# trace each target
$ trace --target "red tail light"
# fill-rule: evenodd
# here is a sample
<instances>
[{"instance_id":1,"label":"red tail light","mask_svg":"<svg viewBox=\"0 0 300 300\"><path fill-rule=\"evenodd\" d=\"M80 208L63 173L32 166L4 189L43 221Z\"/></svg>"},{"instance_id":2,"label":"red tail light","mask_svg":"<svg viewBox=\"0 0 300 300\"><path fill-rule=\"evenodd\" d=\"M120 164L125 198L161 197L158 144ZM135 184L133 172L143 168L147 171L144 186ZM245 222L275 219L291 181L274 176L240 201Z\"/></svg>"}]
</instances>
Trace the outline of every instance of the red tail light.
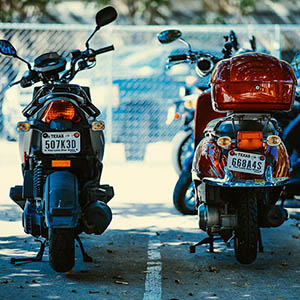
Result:
<instances>
[{"instance_id":1,"label":"red tail light","mask_svg":"<svg viewBox=\"0 0 300 300\"><path fill-rule=\"evenodd\" d=\"M50 123L51 120L55 120L60 119L70 120L75 123L77 123L81 120L77 113L75 109L75 108L71 102L63 100L58 100L50 103L43 115L41 120L46 123Z\"/></svg>"}]
</instances>

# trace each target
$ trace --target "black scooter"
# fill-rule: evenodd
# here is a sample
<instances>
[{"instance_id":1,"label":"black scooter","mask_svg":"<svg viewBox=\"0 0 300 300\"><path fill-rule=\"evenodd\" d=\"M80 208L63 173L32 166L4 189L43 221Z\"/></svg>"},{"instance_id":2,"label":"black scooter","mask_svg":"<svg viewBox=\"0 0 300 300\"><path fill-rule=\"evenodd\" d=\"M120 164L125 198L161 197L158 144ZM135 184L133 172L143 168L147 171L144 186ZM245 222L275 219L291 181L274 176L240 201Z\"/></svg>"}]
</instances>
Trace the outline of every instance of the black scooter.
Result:
<instances>
[{"instance_id":1,"label":"black scooter","mask_svg":"<svg viewBox=\"0 0 300 300\"><path fill-rule=\"evenodd\" d=\"M115 49L112 45L95 51L89 47L89 41L99 29L115 20L117 16L116 10L109 6L99 11L96 16L97 26L86 42L86 51L75 50L71 52L70 68L66 69L67 59L55 52L46 53L36 58L33 66L18 55L15 49L8 40L0 40L0 53L22 60L27 64L28 69L20 80L9 86L20 84L24 89L40 81L42 85L34 88L33 99L23 111L26 121L17 123L17 128L20 133L19 147L22 164L23 180L23 185L12 187L10 191L10 198L23 209L22 221L25 232L39 239L41 246L40 250L36 257L30 258L12 258L11 263L42 260L45 247L49 243L49 258L51 267L58 272L66 272L71 270L75 263L75 239L79 244L85 261L92 261L91 257L87 255L79 238L79 234L83 232L90 234L102 234L111 222L112 214L107 202L114 196L113 188L108 185L100 185L104 147L104 122L99 120L100 111L91 103L90 88L69 83L79 71L92 68L96 65L96 56Z\"/></svg>"}]
</instances>

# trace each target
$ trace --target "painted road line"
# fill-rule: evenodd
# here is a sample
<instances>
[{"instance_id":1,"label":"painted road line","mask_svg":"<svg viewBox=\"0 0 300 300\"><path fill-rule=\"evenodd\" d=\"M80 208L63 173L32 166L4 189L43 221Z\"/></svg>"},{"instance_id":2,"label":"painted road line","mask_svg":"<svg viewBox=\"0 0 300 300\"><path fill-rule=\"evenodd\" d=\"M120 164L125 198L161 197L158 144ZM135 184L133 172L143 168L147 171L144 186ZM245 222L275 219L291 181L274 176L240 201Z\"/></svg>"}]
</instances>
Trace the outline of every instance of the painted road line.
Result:
<instances>
[{"instance_id":1,"label":"painted road line","mask_svg":"<svg viewBox=\"0 0 300 300\"><path fill-rule=\"evenodd\" d=\"M162 266L160 250L161 243L159 237L154 233L149 233L148 250L148 254L147 271L145 285L145 291L144 295L143 300L161 300L162 293L161 284L161 274Z\"/></svg>"}]
</instances>

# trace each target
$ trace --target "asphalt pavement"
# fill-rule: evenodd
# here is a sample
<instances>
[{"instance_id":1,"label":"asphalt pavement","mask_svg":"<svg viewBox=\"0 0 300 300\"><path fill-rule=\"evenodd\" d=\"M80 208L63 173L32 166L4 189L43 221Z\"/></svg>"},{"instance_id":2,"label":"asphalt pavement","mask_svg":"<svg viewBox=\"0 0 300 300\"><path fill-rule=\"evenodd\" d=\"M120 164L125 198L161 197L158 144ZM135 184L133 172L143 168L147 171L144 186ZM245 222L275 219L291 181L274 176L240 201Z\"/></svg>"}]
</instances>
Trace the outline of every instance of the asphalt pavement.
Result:
<instances>
[{"instance_id":1,"label":"asphalt pavement","mask_svg":"<svg viewBox=\"0 0 300 300\"><path fill-rule=\"evenodd\" d=\"M125 163L122 145L108 145L106 149L103 182L114 186L116 195L110 202L113 213L113 220L107 231L100 236L82 234L82 240L89 255L93 257L93 262L83 262L79 247L76 247L76 264L71 274L57 273L50 268L48 261L48 249L46 249L43 261L27 263L15 266L9 263L11 257L25 257L35 255L40 245L31 237L23 233L21 222L21 209L8 198L9 186L21 183L21 174L17 149L17 144L0 141L0 165L1 169L0 196L0 300L13 299L58 299L137 300L234 299L265 300L282 299L295 300L300 298L300 235L298 219L290 219L278 228L261 230L265 252L259 253L257 259L252 265L241 265L235 259L232 244L229 248L222 242L215 243L215 253L209 253L206 246L198 247L195 254L189 254L189 245L203 239L206 234L198 230L197 216L183 216L174 209L172 203L172 194L177 176L171 165L170 144L160 143L149 145L144 163ZM293 216L297 216L298 208L294 207L291 212Z\"/></svg>"}]
</instances>

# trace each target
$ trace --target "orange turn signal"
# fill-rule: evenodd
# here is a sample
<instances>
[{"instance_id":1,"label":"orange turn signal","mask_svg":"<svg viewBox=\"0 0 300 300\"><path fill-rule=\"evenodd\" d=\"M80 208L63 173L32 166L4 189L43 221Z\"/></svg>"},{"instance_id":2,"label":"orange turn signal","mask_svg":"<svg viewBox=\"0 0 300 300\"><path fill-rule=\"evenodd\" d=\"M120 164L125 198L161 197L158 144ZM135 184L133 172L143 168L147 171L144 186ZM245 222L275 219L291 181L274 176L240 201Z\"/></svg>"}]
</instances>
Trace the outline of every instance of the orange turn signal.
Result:
<instances>
[{"instance_id":1,"label":"orange turn signal","mask_svg":"<svg viewBox=\"0 0 300 300\"><path fill-rule=\"evenodd\" d=\"M262 132L246 131L241 131L239 132L238 133L237 141L238 147L239 149L252 150L262 148L263 144L263 136Z\"/></svg>"},{"instance_id":2,"label":"orange turn signal","mask_svg":"<svg viewBox=\"0 0 300 300\"><path fill-rule=\"evenodd\" d=\"M223 137L219 137L217 141L217 143L220 147L225 148L231 145L231 138L228 136L221 136Z\"/></svg>"},{"instance_id":3,"label":"orange turn signal","mask_svg":"<svg viewBox=\"0 0 300 300\"><path fill-rule=\"evenodd\" d=\"M17 125L17 131L22 132L27 132L29 131L31 127L29 123L27 122L18 122Z\"/></svg>"},{"instance_id":4,"label":"orange turn signal","mask_svg":"<svg viewBox=\"0 0 300 300\"><path fill-rule=\"evenodd\" d=\"M181 116L181 114L177 112L174 114L174 119L179 120Z\"/></svg>"},{"instance_id":5,"label":"orange turn signal","mask_svg":"<svg viewBox=\"0 0 300 300\"><path fill-rule=\"evenodd\" d=\"M271 135L267 137L267 144L270 146L278 146L281 142L281 138L279 136L273 135Z\"/></svg>"},{"instance_id":6,"label":"orange turn signal","mask_svg":"<svg viewBox=\"0 0 300 300\"><path fill-rule=\"evenodd\" d=\"M97 122L93 122L91 126L93 131L100 131L105 129L105 125L104 121L101 121Z\"/></svg>"}]
</instances>

